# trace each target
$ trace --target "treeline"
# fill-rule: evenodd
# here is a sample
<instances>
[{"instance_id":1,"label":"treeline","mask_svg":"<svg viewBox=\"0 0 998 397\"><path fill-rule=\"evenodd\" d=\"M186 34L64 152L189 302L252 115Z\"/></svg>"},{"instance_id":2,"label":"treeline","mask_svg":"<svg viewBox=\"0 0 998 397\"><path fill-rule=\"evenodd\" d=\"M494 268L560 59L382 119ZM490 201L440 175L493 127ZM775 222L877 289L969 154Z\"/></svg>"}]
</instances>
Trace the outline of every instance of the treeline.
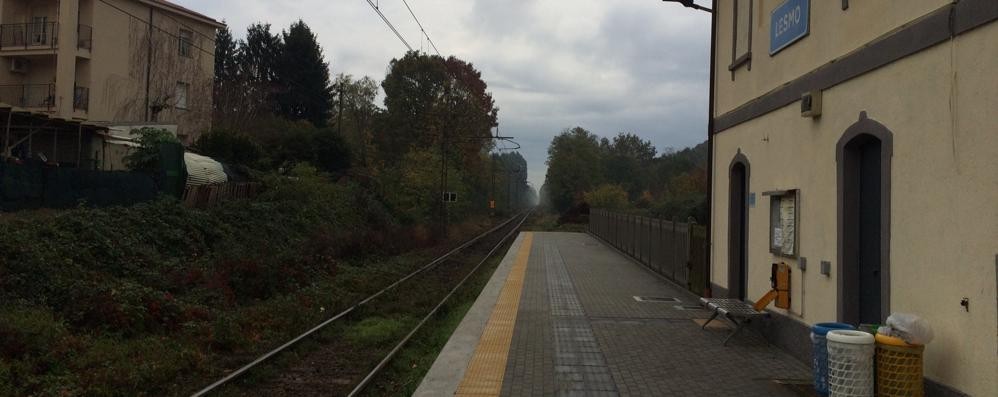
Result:
<instances>
[{"instance_id":1,"label":"treeline","mask_svg":"<svg viewBox=\"0 0 998 397\"><path fill-rule=\"evenodd\" d=\"M584 206L644 212L658 217L685 220L692 217L702 224L707 221L706 143L680 150L667 149L659 155L651 142L629 133L620 133L611 139L600 137L580 127L564 130L554 138L548 150L548 168L545 184L541 191L542 203L559 213L577 211Z\"/></svg>"},{"instance_id":2,"label":"treeline","mask_svg":"<svg viewBox=\"0 0 998 397\"><path fill-rule=\"evenodd\" d=\"M489 212L490 201L495 200L497 209L512 208L508 201L522 202L527 192L525 163L522 178L511 172L494 172L505 164L489 156L495 147L491 131L497 124L498 109L480 73L472 64L455 57L444 58L413 51L390 61L387 74L380 83L384 95L383 107L375 103L379 90L379 83L372 78L340 74L332 78L316 36L306 24L300 20L279 33L272 33L269 24L254 24L248 28L245 40L235 40L227 28L220 29L216 41L216 75L214 91L214 131L201 137L195 148L224 162L264 171L285 171L300 163L308 163L336 178L352 178L373 191L403 220L421 224L441 217L441 188L457 194L457 202L447 204L448 220ZM492 197L493 173L502 187L512 183L521 196Z\"/></svg>"}]
</instances>

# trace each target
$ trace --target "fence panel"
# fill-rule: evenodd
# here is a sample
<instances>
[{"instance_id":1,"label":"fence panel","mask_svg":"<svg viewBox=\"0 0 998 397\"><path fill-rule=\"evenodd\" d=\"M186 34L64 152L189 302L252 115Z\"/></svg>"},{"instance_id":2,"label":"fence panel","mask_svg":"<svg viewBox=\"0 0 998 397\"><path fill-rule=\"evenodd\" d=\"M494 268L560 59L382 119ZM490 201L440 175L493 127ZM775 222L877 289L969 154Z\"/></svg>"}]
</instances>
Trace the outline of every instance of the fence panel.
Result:
<instances>
[{"instance_id":1,"label":"fence panel","mask_svg":"<svg viewBox=\"0 0 998 397\"><path fill-rule=\"evenodd\" d=\"M248 198L254 197L260 190L260 183L250 183L230 182L228 183L206 185L186 186L183 195L183 202L190 207L198 207L214 205L225 201Z\"/></svg>"},{"instance_id":2,"label":"fence panel","mask_svg":"<svg viewBox=\"0 0 998 397\"><path fill-rule=\"evenodd\" d=\"M708 241L705 226L660 219L615 212L602 209L593 209L590 215L588 230L597 237L643 264L653 271L668 278L698 294L703 294L709 280L707 258Z\"/></svg>"}]
</instances>

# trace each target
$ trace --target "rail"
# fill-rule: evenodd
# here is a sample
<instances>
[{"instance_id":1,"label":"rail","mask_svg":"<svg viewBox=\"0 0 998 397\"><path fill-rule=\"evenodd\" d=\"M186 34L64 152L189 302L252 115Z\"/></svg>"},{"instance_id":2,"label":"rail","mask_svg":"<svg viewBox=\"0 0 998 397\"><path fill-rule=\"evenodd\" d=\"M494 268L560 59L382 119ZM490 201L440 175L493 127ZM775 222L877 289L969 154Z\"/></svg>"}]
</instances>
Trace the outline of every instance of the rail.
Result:
<instances>
[{"instance_id":1,"label":"rail","mask_svg":"<svg viewBox=\"0 0 998 397\"><path fill-rule=\"evenodd\" d=\"M522 225L529 216L531 211L529 210L523 214L519 223L502 238L468 274L464 276L432 310L425 316L421 320L361 381L347 396L352 397L358 395L384 368L421 328L424 324L430 320L465 283L469 279L475 274L478 270L508 239L511 236L519 230Z\"/></svg>"},{"instance_id":2,"label":"rail","mask_svg":"<svg viewBox=\"0 0 998 397\"><path fill-rule=\"evenodd\" d=\"M528 210L509 218L502 223L475 237L437 258L420 268L397 280L386 287L338 313L298 336L259 357L251 362L193 394L192 397L200 397L232 381L265 361L289 348L332 323L340 319L419 274L434 267L450 257L485 237L492 234L520 218L515 231L529 215L530 211ZM407 342L416 331L408 334L402 343ZM369 375L362 382L365 386L373 376ZM401 347L397 346L389 355L393 356ZM508 233L496 246L500 246L508 237ZM378 364L377 370L382 369L386 361ZM432 313L436 312L443 304L439 304L434 308ZM417 325L417 328L426 322L426 318ZM453 294L453 290L443 299L447 299ZM493 248L489 255L490 256L497 248ZM459 283L464 283L467 277Z\"/></svg>"}]
</instances>

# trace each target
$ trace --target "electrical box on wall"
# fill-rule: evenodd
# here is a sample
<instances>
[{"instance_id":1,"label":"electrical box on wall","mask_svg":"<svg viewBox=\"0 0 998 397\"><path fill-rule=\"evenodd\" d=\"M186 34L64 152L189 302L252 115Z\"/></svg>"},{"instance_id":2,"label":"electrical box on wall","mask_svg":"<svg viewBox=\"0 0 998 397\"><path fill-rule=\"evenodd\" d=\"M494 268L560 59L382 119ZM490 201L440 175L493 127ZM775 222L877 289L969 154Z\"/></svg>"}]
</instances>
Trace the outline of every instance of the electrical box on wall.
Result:
<instances>
[{"instance_id":1,"label":"electrical box on wall","mask_svg":"<svg viewBox=\"0 0 998 397\"><path fill-rule=\"evenodd\" d=\"M813 90L802 94L801 101L800 100L801 108L801 116L815 118L821 115L822 107L822 95L821 90Z\"/></svg>"}]
</instances>

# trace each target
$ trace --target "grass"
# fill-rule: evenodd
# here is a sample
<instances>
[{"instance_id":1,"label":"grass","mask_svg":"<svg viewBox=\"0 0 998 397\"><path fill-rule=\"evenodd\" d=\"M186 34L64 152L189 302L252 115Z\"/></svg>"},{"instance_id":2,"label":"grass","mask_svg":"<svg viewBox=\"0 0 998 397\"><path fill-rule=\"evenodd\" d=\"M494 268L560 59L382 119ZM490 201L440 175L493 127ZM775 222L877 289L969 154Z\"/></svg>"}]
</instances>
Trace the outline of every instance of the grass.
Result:
<instances>
[{"instance_id":1,"label":"grass","mask_svg":"<svg viewBox=\"0 0 998 397\"><path fill-rule=\"evenodd\" d=\"M505 251L498 249L497 254L484 263L478 270L451 298L413 337L408 344L404 346L390 363L372 382L362 393L366 396L409 396L414 392L444 346L493 274ZM510 242L506 242L505 247L509 246Z\"/></svg>"},{"instance_id":2,"label":"grass","mask_svg":"<svg viewBox=\"0 0 998 397\"><path fill-rule=\"evenodd\" d=\"M536 211L526 222L523 229L525 231L554 232L569 232L586 233L588 224L570 223L559 223L557 214L546 213L541 211Z\"/></svg>"},{"instance_id":3,"label":"grass","mask_svg":"<svg viewBox=\"0 0 998 397\"><path fill-rule=\"evenodd\" d=\"M233 370L386 285L437 254L454 241L433 248L416 236L426 234L400 226L394 215L363 189L351 183L332 183L305 169L294 178L269 179L266 191L253 201L237 201L206 209L188 209L169 199L122 208L94 209L82 208L50 213L22 215L0 219L0 368L0 395L73 395L106 396L185 395ZM395 329L389 324L368 324L370 333L386 335ZM467 230L484 227L478 221Z\"/></svg>"}]
</instances>

